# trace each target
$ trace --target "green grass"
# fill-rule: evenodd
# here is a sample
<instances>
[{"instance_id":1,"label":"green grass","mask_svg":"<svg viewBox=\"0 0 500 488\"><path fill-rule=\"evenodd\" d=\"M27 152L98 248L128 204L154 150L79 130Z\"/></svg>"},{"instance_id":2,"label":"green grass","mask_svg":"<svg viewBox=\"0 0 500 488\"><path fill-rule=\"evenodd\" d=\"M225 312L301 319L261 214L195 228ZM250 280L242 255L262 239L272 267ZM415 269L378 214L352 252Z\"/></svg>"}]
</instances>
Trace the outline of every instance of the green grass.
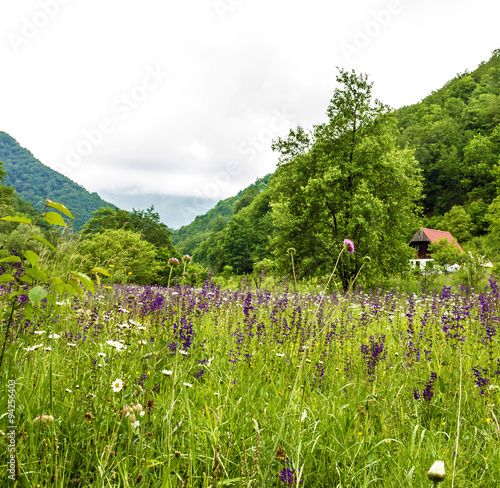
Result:
<instances>
[{"instance_id":1,"label":"green grass","mask_svg":"<svg viewBox=\"0 0 500 488\"><path fill-rule=\"evenodd\" d=\"M75 298L55 308L45 305L32 324L19 315L16 322L17 331L7 347L7 365L1 373L2 386L10 379L16 380L15 422L19 480L8 479L9 453L0 451L0 486L109 487L287 487L278 474L288 466L304 487L431 487L426 473L435 460L444 460L447 474L443 485L462 487L492 487L500 484L500 429L498 421L500 350L496 333L485 342L486 326L498 327L500 300L490 289L482 297L489 300L489 312L482 314L480 294L443 296L438 294L416 297L376 290L370 295L326 296L317 315L319 294L295 294L278 286L264 290L224 291L211 286L202 290L117 287L79 301ZM136 414L139 426L134 428L123 411L124 406L141 403L145 415ZM413 391L418 388L421 396L434 371L433 398L416 400ZM485 388L476 387L473 368L487 370ZM443 316L456 327L457 339L443 331ZM386 337L377 360L367 364L382 336ZM129 344L122 352L105 343L113 339ZM53 415L54 423L34 423L34 419L43 414ZM124 387L116 393L111 386L116 378L124 381ZM452 475L461 406L456 471ZM7 387L1 387L0 406L7 403ZM0 427L7 442L7 417L2 417ZM40 343L43 347L25 350Z\"/></svg>"}]
</instances>

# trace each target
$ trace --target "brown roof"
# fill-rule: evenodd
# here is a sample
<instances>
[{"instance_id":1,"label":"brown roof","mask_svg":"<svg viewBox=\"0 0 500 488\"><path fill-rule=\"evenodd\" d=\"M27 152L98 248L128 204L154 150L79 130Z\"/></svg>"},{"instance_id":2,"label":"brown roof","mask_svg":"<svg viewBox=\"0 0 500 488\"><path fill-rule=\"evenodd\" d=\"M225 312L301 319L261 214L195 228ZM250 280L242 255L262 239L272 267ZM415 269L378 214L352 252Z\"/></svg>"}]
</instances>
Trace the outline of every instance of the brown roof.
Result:
<instances>
[{"instance_id":1,"label":"brown roof","mask_svg":"<svg viewBox=\"0 0 500 488\"><path fill-rule=\"evenodd\" d=\"M450 232L443 231L425 228L420 228L415 234L409 243L418 242L429 242L433 243L438 241L443 238L447 240L451 244L459 248L460 252L464 252L462 248L451 234Z\"/></svg>"}]
</instances>

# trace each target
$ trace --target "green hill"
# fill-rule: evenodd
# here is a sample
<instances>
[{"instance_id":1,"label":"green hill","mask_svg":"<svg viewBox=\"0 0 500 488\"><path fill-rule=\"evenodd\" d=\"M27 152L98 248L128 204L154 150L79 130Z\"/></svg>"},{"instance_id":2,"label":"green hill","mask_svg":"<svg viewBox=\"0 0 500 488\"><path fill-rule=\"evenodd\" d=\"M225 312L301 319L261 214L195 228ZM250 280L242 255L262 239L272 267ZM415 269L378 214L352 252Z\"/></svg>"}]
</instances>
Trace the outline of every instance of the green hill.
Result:
<instances>
[{"instance_id":1,"label":"green hill","mask_svg":"<svg viewBox=\"0 0 500 488\"><path fill-rule=\"evenodd\" d=\"M419 103L398 110L401 146L409 146L415 148L415 154L421 165L425 179L424 188L425 197L424 208L427 215L442 215L451 210L452 206L460 206L482 208L483 212L492 201L500 187L498 166L500 158L500 49L494 51L489 61L481 63L473 72L466 72L458 75Z\"/></svg>"},{"instance_id":2,"label":"green hill","mask_svg":"<svg viewBox=\"0 0 500 488\"><path fill-rule=\"evenodd\" d=\"M102 207L110 206L114 208L115 206L105 201L96 193L91 193L81 186L68 178L44 165L28 150L20 146L18 142L5 132L0 132L0 159L4 164L4 169L8 175L3 183L16 189L18 195L21 199L31 203L38 210L42 210L46 198L63 204L70 209L75 218L74 225L75 232L79 230L92 217L92 213Z\"/></svg>"}]
</instances>

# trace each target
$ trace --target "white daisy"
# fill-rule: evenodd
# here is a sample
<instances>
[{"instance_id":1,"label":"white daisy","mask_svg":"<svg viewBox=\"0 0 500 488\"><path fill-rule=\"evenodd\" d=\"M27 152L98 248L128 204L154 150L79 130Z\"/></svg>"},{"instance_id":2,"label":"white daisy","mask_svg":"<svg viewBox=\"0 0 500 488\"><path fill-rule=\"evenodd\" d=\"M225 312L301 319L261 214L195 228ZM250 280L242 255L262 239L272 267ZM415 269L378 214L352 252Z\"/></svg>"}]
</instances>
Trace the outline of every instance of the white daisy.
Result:
<instances>
[{"instance_id":1,"label":"white daisy","mask_svg":"<svg viewBox=\"0 0 500 488\"><path fill-rule=\"evenodd\" d=\"M118 392L122 390L123 386L123 382L122 380L117 378L113 383L112 385L113 389L114 392Z\"/></svg>"}]
</instances>

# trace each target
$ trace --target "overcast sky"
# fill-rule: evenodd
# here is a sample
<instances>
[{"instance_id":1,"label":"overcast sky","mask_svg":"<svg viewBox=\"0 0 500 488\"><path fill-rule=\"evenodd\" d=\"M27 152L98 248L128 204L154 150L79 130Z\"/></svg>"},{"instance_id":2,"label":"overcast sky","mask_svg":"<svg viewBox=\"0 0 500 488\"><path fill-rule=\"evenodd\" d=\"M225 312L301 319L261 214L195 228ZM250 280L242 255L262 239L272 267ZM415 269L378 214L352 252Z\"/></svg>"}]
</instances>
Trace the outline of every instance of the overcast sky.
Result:
<instances>
[{"instance_id":1,"label":"overcast sky","mask_svg":"<svg viewBox=\"0 0 500 488\"><path fill-rule=\"evenodd\" d=\"M144 208L154 204L166 224L174 228L187 223L221 199L231 196L276 168L277 155L270 150L270 141L299 124L307 128L325 120L325 112L335 86L336 66L367 73L379 99L395 108L416 103L462 71L473 70L500 45L500 2L496 0L301 0L17 0L0 2L0 129L10 134L42 162L123 209Z\"/></svg>"}]
</instances>

